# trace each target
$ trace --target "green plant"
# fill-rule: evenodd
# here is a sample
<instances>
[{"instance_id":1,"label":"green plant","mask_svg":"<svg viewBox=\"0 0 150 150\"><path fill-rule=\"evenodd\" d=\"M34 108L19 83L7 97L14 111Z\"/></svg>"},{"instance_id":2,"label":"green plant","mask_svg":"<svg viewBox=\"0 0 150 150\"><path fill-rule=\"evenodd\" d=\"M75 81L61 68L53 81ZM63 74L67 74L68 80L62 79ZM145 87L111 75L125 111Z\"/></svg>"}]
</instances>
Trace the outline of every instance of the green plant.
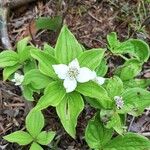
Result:
<instances>
[{"instance_id":1,"label":"green plant","mask_svg":"<svg viewBox=\"0 0 150 150\"><path fill-rule=\"evenodd\" d=\"M138 134L129 132L124 134L123 136L121 135L119 135L113 138L113 130L111 129L106 128L101 121L98 112L95 117L89 121L88 125L86 129L85 136L85 138L90 148L97 150L129 150L134 149L139 150L143 150L147 149L148 150L150 147L150 143L149 139L146 138Z\"/></svg>"},{"instance_id":2,"label":"green plant","mask_svg":"<svg viewBox=\"0 0 150 150\"><path fill-rule=\"evenodd\" d=\"M149 46L144 41L136 39L130 39L121 43L117 38L116 32L111 33L107 36L109 52L101 48L86 50L79 44L74 36L65 25L61 31L56 44L54 48L45 43L43 50L35 47L26 45L24 49L29 48L28 54L29 56L29 61L32 60L38 63L26 71L24 72L24 76L15 77L13 81L16 85L20 85L27 100L34 100L33 92L36 92L42 95L33 109L32 112L40 111L51 106L56 108L56 111L65 130L71 137L75 138L76 132L77 120L84 107L85 103L88 103L97 110L96 119L89 121L86 131L85 137L88 144L91 148L109 150L117 149L115 143L119 143L118 150L125 150L126 146L129 150L131 146L135 149L143 150L146 148L150 148L150 141L147 139L137 134L127 133L125 120L128 113L129 114L135 116L142 114L143 110L150 105L150 92L146 90L146 88L150 82L144 83L149 80L135 78L141 71L143 63L148 61L150 53ZM111 78L104 78L108 70L107 62L104 53L123 58L123 62L114 72ZM13 61L5 56L3 51L0 55L0 61L1 67L7 68ZM24 60L21 64L23 67L18 69L24 70ZM140 146L139 142L146 142ZM117 138L113 133L119 134ZM131 140L135 142L127 142ZM120 146L124 143L124 147ZM26 119L29 120L30 116ZM28 126L27 129L30 133ZM5 139L11 141L5 137ZM10 142L16 142L15 140ZM15 55L17 55L14 51Z\"/></svg>"},{"instance_id":3,"label":"green plant","mask_svg":"<svg viewBox=\"0 0 150 150\"><path fill-rule=\"evenodd\" d=\"M46 29L55 31L61 28L62 22L62 17L60 16L56 16L53 18L45 17L41 17L36 20L36 25L37 29L40 29L38 30L42 29Z\"/></svg>"},{"instance_id":4,"label":"green plant","mask_svg":"<svg viewBox=\"0 0 150 150\"><path fill-rule=\"evenodd\" d=\"M32 111L27 115L25 124L26 126L27 131L17 131L8 135L3 137L5 139L10 142L14 142L19 144L20 145L26 145L31 144L30 150L43 150L43 148L39 145L48 145L53 139L55 135L55 132L51 131L41 131L44 126L44 118L43 114L39 111Z\"/></svg>"}]
</instances>

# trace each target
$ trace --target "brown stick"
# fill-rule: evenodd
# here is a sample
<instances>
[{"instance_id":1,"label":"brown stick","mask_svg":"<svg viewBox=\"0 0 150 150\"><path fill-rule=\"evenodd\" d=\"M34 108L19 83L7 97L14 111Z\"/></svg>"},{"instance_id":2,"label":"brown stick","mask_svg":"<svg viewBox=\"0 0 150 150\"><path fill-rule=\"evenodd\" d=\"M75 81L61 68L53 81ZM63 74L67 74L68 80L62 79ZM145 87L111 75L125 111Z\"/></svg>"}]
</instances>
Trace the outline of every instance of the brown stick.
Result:
<instances>
[{"instance_id":1,"label":"brown stick","mask_svg":"<svg viewBox=\"0 0 150 150\"><path fill-rule=\"evenodd\" d=\"M12 47L10 42L9 35L7 29L7 20L8 16L9 8L7 8L3 0L0 0L0 37L1 35L0 39L1 37L1 42L4 48L7 49L11 49Z\"/></svg>"},{"instance_id":2,"label":"brown stick","mask_svg":"<svg viewBox=\"0 0 150 150\"><path fill-rule=\"evenodd\" d=\"M0 0L0 38L2 45L4 49L12 49L12 46L10 41L8 32L7 23L9 12L10 7L11 9L17 7L21 6L22 5L27 4L27 3L35 1L36 0L15 0L7 1L9 0L3 1L5 0Z\"/></svg>"}]
</instances>

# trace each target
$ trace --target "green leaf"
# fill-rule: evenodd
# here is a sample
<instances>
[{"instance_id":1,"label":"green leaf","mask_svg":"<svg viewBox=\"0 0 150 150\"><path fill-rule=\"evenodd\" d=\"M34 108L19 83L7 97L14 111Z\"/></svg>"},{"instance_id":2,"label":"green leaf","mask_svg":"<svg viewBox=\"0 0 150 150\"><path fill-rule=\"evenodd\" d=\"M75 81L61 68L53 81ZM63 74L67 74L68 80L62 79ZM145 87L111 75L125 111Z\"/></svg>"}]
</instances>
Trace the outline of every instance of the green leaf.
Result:
<instances>
[{"instance_id":1,"label":"green leaf","mask_svg":"<svg viewBox=\"0 0 150 150\"><path fill-rule=\"evenodd\" d=\"M2 51L0 54L0 67L3 67L1 68L15 65L19 62L19 57L17 53L11 50L5 50L7 51Z\"/></svg>"},{"instance_id":2,"label":"green leaf","mask_svg":"<svg viewBox=\"0 0 150 150\"><path fill-rule=\"evenodd\" d=\"M56 78L56 75L53 69L52 65L53 65L58 63L56 59L51 55L39 50L36 50L32 49L31 52L31 56L39 61L39 68L42 73L51 77Z\"/></svg>"},{"instance_id":3,"label":"green leaf","mask_svg":"<svg viewBox=\"0 0 150 150\"><path fill-rule=\"evenodd\" d=\"M107 62L105 58L103 58L101 62L96 69L97 76L101 76L101 77L105 76L108 70L108 67Z\"/></svg>"},{"instance_id":4,"label":"green leaf","mask_svg":"<svg viewBox=\"0 0 150 150\"><path fill-rule=\"evenodd\" d=\"M40 112L42 111L30 111L26 118L26 128L31 135L35 138L38 136L44 126L44 117L42 113Z\"/></svg>"},{"instance_id":5,"label":"green leaf","mask_svg":"<svg viewBox=\"0 0 150 150\"><path fill-rule=\"evenodd\" d=\"M114 110L110 109L109 110L103 109L101 109L100 112L100 118L102 122L106 125L106 123L110 120L114 113Z\"/></svg>"},{"instance_id":6,"label":"green leaf","mask_svg":"<svg viewBox=\"0 0 150 150\"><path fill-rule=\"evenodd\" d=\"M83 109L84 107L84 103L82 97L76 92L72 92L74 93L66 94L66 95L56 108L57 113L60 119L62 124L63 124L63 126L69 135L73 137L74 138L75 138L76 130L77 120L79 115Z\"/></svg>"},{"instance_id":7,"label":"green leaf","mask_svg":"<svg viewBox=\"0 0 150 150\"><path fill-rule=\"evenodd\" d=\"M111 33L107 35L107 40L109 45L109 49L110 49L112 53L116 53L116 47L119 47L120 45L120 43L118 39L117 40L117 36L116 32L111 32Z\"/></svg>"},{"instance_id":8,"label":"green leaf","mask_svg":"<svg viewBox=\"0 0 150 150\"><path fill-rule=\"evenodd\" d=\"M137 116L143 112L144 108L149 107L150 105L150 92L141 88L130 88L128 89L121 94L123 95L121 95L123 99L124 103L124 105L122 109L118 110L119 113L123 113L123 114L127 113L132 115Z\"/></svg>"},{"instance_id":9,"label":"green leaf","mask_svg":"<svg viewBox=\"0 0 150 150\"><path fill-rule=\"evenodd\" d=\"M29 60L28 60L24 63L23 70L24 74L33 69L36 69L37 67L36 60L32 59Z\"/></svg>"},{"instance_id":10,"label":"green leaf","mask_svg":"<svg viewBox=\"0 0 150 150\"><path fill-rule=\"evenodd\" d=\"M49 106L57 106L62 100L66 94L65 89L64 90L63 85L58 82L54 81L52 82L51 82L45 90L44 93L45 94L41 97L36 106L35 109L40 110L47 108Z\"/></svg>"},{"instance_id":11,"label":"green leaf","mask_svg":"<svg viewBox=\"0 0 150 150\"><path fill-rule=\"evenodd\" d=\"M34 89L42 89L46 87L49 83L53 81L51 78L43 74L37 69L33 69L29 71L25 74L24 78L23 85L31 84Z\"/></svg>"},{"instance_id":12,"label":"green leaf","mask_svg":"<svg viewBox=\"0 0 150 150\"><path fill-rule=\"evenodd\" d=\"M62 28L56 44L55 49L55 55L57 59L60 63L65 64L66 64L70 63L73 59L77 58L81 53L82 55L82 47L78 42L74 36L64 24L63 28Z\"/></svg>"},{"instance_id":13,"label":"green leaf","mask_svg":"<svg viewBox=\"0 0 150 150\"><path fill-rule=\"evenodd\" d=\"M39 29L46 29L56 31L56 30L60 29L60 28L62 24L62 16L55 16L54 18L46 17L41 17L36 20L36 27Z\"/></svg>"},{"instance_id":14,"label":"green leaf","mask_svg":"<svg viewBox=\"0 0 150 150\"><path fill-rule=\"evenodd\" d=\"M101 109L102 107L99 102L99 100L92 98L84 96L84 97L87 102L88 103L89 103L91 107L93 107L97 109Z\"/></svg>"},{"instance_id":15,"label":"green leaf","mask_svg":"<svg viewBox=\"0 0 150 150\"><path fill-rule=\"evenodd\" d=\"M131 79L137 76L140 72L142 68L142 63L138 61L140 60L135 59L131 59L127 61L126 61L124 65L116 70L116 73L123 81Z\"/></svg>"},{"instance_id":16,"label":"green leaf","mask_svg":"<svg viewBox=\"0 0 150 150\"><path fill-rule=\"evenodd\" d=\"M112 53L117 54L128 54L135 57L140 61L142 62L146 62L148 59L150 55L150 52L148 44L141 40L137 39L130 39L126 41L121 43L121 41L120 43L118 39L117 41L117 36L115 32L110 33L107 37L107 40L109 44L109 49L110 49Z\"/></svg>"},{"instance_id":17,"label":"green leaf","mask_svg":"<svg viewBox=\"0 0 150 150\"><path fill-rule=\"evenodd\" d=\"M119 135L123 134L124 130L123 128L123 124L120 117L117 113L114 113L110 119L111 120L107 122L106 127L107 128L111 129L112 128L119 134L121 134Z\"/></svg>"},{"instance_id":18,"label":"green leaf","mask_svg":"<svg viewBox=\"0 0 150 150\"><path fill-rule=\"evenodd\" d=\"M109 95L113 100L115 95L116 96L117 96L121 94L123 90L123 83L119 77L115 76L113 77L107 80L109 81L106 83L106 89Z\"/></svg>"},{"instance_id":19,"label":"green leaf","mask_svg":"<svg viewBox=\"0 0 150 150\"><path fill-rule=\"evenodd\" d=\"M103 148L104 145L109 141L110 141L111 138L113 134L113 130L112 129L108 129L104 127L98 116L98 115L96 116L88 122L88 124L86 128L85 135L85 139L88 144L90 148L95 149L99 149Z\"/></svg>"},{"instance_id":20,"label":"green leaf","mask_svg":"<svg viewBox=\"0 0 150 150\"><path fill-rule=\"evenodd\" d=\"M21 131L17 131L15 132L10 134L3 137L4 139L10 142L14 143L18 143L20 145L26 145L30 144L33 140L33 139L30 134L26 133L28 132Z\"/></svg>"},{"instance_id":21,"label":"green leaf","mask_svg":"<svg viewBox=\"0 0 150 150\"><path fill-rule=\"evenodd\" d=\"M92 70L95 70L96 68L101 62L104 56L104 52L105 52L104 50L99 48L100 49L94 49L86 51L79 56L78 60L81 67L86 67Z\"/></svg>"},{"instance_id":22,"label":"green leaf","mask_svg":"<svg viewBox=\"0 0 150 150\"><path fill-rule=\"evenodd\" d=\"M54 56L55 52L55 49L46 43L44 43L44 50L43 48L44 52L45 52L53 56Z\"/></svg>"},{"instance_id":23,"label":"green leaf","mask_svg":"<svg viewBox=\"0 0 150 150\"><path fill-rule=\"evenodd\" d=\"M43 150L43 148L38 144L34 142L31 144L31 146L29 150Z\"/></svg>"},{"instance_id":24,"label":"green leaf","mask_svg":"<svg viewBox=\"0 0 150 150\"><path fill-rule=\"evenodd\" d=\"M17 43L17 49L20 61L20 63L21 63L28 59L29 57L30 59L30 50L29 52L30 48L30 47L27 46L28 42L30 38L31 37L27 37L21 40Z\"/></svg>"},{"instance_id":25,"label":"green leaf","mask_svg":"<svg viewBox=\"0 0 150 150\"><path fill-rule=\"evenodd\" d=\"M51 131L47 132L46 131L42 131L37 137L37 142L42 145L47 145L53 140L55 136L55 132Z\"/></svg>"},{"instance_id":26,"label":"green leaf","mask_svg":"<svg viewBox=\"0 0 150 150\"><path fill-rule=\"evenodd\" d=\"M150 79L132 79L124 82L124 87L127 88L135 88L133 87L147 88L150 84Z\"/></svg>"},{"instance_id":27,"label":"green leaf","mask_svg":"<svg viewBox=\"0 0 150 150\"><path fill-rule=\"evenodd\" d=\"M88 96L88 97L97 99L97 102L99 102L100 106L107 109L107 108L111 108L112 107L112 103L113 103L109 96L108 95L106 90L101 86L94 82L90 81L91 82L87 82L82 84L78 84L78 85L76 89L76 91L77 91L84 95L84 96Z\"/></svg>"},{"instance_id":28,"label":"green leaf","mask_svg":"<svg viewBox=\"0 0 150 150\"><path fill-rule=\"evenodd\" d=\"M149 47L147 43L139 39L130 39L126 41L121 44L121 47L117 48L121 51L121 53L127 54L125 53L128 53L134 56L140 60L142 62L146 62L148 59L150 55L150 52Z\"/></svg>"},{"instance_id":29,"label":"green leaf","mask_svg":"<svg viewBox=\"0 0 150 150\"><path fill-rule=\"evenodd\" d=\"M123 136L118 136L105 145L104 150L146 150L150 149L150 141L146 138L145 137L138 134L132 133L128 133Z\"/></svg>"},{"instance_id":30,"label":"green leaf","mask_svg":"<svg viewBox=\"0 0 150 150\"><path fill-rule=\"evenodd\" d=\"M3 73L3 80L7 80L10 76L18 70L21 66L20 64L17 64L12 66L6 67L4 68Z\"/></svg>"},{"instance_id":31,"label":"green leaf","mask_svg":"<svg viewBox=\"0 0 150 150\"><path fill-rule=\"evenodd\" d=\"M18 54L20 54L24 53L30 38L31 37L27 37L21 40L17 43L17 48Z\"/></svg>"},{"instance_id":32,"label":"green leaf","mask_svg":"<svg viewBox=\"0 0 150 150\"><path fill-rule=\"evenodd\" d=\"M22 92L25 99L29 101L34 101L33 94L34 91L33 90L30 86L32 85L23 85L23 89Z\"/></svg>"}]
</instances>

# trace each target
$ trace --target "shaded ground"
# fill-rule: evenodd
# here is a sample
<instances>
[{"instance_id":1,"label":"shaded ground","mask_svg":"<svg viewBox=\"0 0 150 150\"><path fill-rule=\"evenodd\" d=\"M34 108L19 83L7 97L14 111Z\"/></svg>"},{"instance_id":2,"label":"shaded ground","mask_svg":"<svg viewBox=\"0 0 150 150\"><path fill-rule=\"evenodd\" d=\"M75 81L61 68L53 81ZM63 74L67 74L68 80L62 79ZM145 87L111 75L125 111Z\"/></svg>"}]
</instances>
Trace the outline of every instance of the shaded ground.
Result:
<instances>
[{"instance_id":1,"label":"shaded ground","mask_svg":"<svg viewBox=\"0 0 150 150\"><path fill-rule=\"evenodd\" d=\"M64 21L69 27L75 35L80 42L87 48L91 48L102 47L106 48L106 35L112 31L116 31L118 35L121 40L126 39L130 37L141 38L148 42L150 41L149 19L145 29L141 27L146 18L150 16L150 3L138 0L74 0L70 3L65 1L60 4L52 0L48 1L39 1L12 11L10 15L9 26L9 32L11 41L14 46L17 40L24 38L23 37L32 35L33 40L31 41L36 45L41 46L43 42L47 42L54 46L58 33L51 32L45 31L37 31L34 21L36 17L43 16L53 16L61 14L65 15L64 16ZM20 93L20 89L14 86L10 82L6 82L0 81L0 137L14 131L21 129L24 129L24 119L30 107L23 100ZM52 144L54 149L67 150L87 150L88 148L84 140L84 130L88 120L93 116L94 110L87 106L84 110L80 117L78 122L77 133L77 139L75 140L72 139L66 134L61 125L54 109L50 108L44 111L46 118L46 129L52 129L58 132L57 136ZM149 136L150 128L150 114L148 108L145 113L141 117L137 118L129 117L128 123L131 131L139 132L143 132ZM0 147L5 149L11 150L18 149L28 149L26 148L19 147L15 144L7 144L5 140L0 139ZM143 72L141 73L141 77L150 78L150 64L149 62L143 66ZM108 59L109 67L112 69L120 62L114 58ZM5 144L8 146L5 148ZM1 70L0 74L3 72Z\"/></svg>"}]
</instances>

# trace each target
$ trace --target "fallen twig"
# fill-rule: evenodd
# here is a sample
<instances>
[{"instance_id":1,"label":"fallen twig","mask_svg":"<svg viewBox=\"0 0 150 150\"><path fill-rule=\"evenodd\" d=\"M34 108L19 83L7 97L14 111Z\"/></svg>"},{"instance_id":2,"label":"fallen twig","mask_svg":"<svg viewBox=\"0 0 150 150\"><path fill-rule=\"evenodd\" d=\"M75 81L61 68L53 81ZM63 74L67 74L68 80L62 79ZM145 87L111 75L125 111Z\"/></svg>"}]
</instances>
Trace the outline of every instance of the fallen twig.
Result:
<instances>
[{"instance_id":1,"label":"fallen twig","mask_svg":"<svg viewBox=\"0 0 150 150\"><path fill-rule=\"evenodd\" d=\"M9 9L5 4L7 4L2 0L0 0L0 36L2 45L4 49L11 49L12 47L10 41L8 32L7 27L7 21Z\"/></svg>"},{"instance_id":2,"label":"fallen twig","mask_svg":"<svg viewBox=\"0 0 150 150\"><path fill-rule=\"evenodd\" d=\"M12 49L12 47L9 37L7 25L7 22L9 14L9 9L10 9L26 4L30 2L36 1L34 0L15 0L11 1L5 0L7 1L1 0L0 1L0 38L2 45L4 49Z\"/></svg>"}]
</instances>

